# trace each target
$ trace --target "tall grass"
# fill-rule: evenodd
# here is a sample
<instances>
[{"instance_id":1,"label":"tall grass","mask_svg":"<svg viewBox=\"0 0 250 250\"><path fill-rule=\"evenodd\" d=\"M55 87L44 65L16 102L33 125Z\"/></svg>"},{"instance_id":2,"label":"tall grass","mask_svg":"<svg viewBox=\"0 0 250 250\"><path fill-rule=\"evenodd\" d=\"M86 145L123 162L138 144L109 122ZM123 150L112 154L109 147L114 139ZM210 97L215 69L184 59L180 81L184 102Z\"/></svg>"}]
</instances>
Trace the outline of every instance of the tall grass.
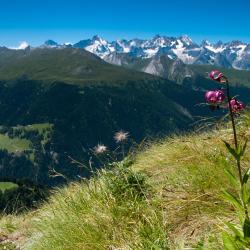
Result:
<instances>
[{"instance_id":1,"label":"tall grass","mask_svg":"<svg viewBox=\"0 0 250 250\"><path fill-rule=\"evenodd\" d=\"M83 181L83 183L74 183L69 187L58 191L47 205L41 209L40 214L32 223L31 235L32 243L26 244L26 249L92 249L168 249L168 243L165 225L165 220L161 212L150 199L150 188L147 182L147 177L143 174L132 171L129 167L126 161L112 166L112 170L104 170L100 172L93 178L89 181Z\"/></svg>"},{"instance_id":2,"label":"tall grass","mask_svg":"<svg viewBox=\"0 0 250 250\"><path fill-rule=\"evenodd\" d=\"M20 218L14 218L12 223L10 217L0 220L0 228L8 228L6 224L16 227L9 232L21 232L25 239L20 243L24 249L32 250L47 249L140 249L203 249L224 250L221 234L226 228L224 221L235 221L235 208L224 200L220 192L225 189L236 193L237 189L228 177L226 170L235 171L231 155L226 151L222 139L233 140L230 128L224 126L209 132L179 136L173 136L146 146L136 154L132 164L127 160L113 164L104 170L100 171L90 180L84 180L80 183L74 183L62 189L58 189L48 202L38 210L25 216L24 221L20 223ZM239 137L250 138L250 118L248 117L237 121L239 129ZM249 149L248 147L242 162L242 169L246 169L250 162Z\"/></svg>"},{"instance_id":3,"label":"tall grass","mask_svg":"<svg viewBox=\"0 0 250 250\"><path fill-rule=\"evenodd\" d=\"M169 230L168 234L171 245L171 249L175 249L181 241L183 246L197 248L201 243L208 249L223 249L221 238L221 233L226 226L221 222L225 220L230 221L234 219L235 211L233 207L225 201L221 194L222 190L238 191L236 186L228 180L227 169L237 174L233 162L233 158L227 151L224 146L223 139L234 140L229 127L223 126L218 129L203 133L194 133L189 135L179 136L175 136L162 140L147 147L144 152L139 153L133 168L137 170L143 171L150 177L149 182L154 188L161 202L161 205L166 213L166 219ZM243 138L250 138L250 132L249 128L250 122L249 116L238 120L239 132L239 136ZM243 170L250 164L249 150L247 147L247 152L243 160Z\"/></svg>"}]
</instances>

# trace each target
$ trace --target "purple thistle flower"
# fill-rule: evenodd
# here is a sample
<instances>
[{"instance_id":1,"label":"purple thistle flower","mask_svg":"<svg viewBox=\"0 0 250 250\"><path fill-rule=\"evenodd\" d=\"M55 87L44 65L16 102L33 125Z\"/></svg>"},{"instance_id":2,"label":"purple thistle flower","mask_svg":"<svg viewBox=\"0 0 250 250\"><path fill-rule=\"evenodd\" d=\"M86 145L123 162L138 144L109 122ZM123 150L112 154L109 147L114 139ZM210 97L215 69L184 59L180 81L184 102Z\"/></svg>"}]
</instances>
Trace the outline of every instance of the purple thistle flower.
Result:
<instances>
[{"instance_id":1,"label":"purple thistle flower","mask_svg":"<svg viewBox=\"0 0 250 250\"><path fill-rule=\"evenodd\" d=\"M207 103L214 104L222 103L224 101L225 97L225 95L223 91L221 90L216 90L212 91L207 91L205 95L205 99Z\"/></svg>"},{"instance_id":2,"label":"purple thistle flower","mask_svg":"<svg viewBox=\"0 0 250 250\"><path fill-rule=\"evenodd\" d=\"M231 99L230 102L231 108L233 113L237 113L243 110L244 108L245 110L246 105L243 103L235 99Z\"/></svg>"},{"instance_id":3,"label":"purple thistle flower","mask_svg":"<svg viewBox=\"0 0 250 250\"><path fill-rule=\"evenodd\" d=\"M209 77L213 80L218 82L223 83L227 82L227 78L225 77L223 73L218 70L214 70L209 73Z\"/></svg>"}]
</instances>

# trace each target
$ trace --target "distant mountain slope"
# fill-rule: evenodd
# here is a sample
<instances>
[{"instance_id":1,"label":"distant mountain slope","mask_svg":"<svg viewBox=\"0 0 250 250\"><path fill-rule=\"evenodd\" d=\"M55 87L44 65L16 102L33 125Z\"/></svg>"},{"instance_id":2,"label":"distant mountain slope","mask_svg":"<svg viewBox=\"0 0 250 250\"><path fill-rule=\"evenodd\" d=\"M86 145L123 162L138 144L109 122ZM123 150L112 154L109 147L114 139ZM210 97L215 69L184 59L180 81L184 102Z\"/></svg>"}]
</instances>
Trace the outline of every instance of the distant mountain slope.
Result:
<instances>
[{"instance_id":1,"label":"distant mountain slope","mask_svg":"<svg viewBox=\"0 0 250 250\"><path fill-rule=\"evenodd\" d=\"M230 69L218 67L216 68L218 69L224 73L229 79L231 84L235 86L244 86L248 88L250 88L250 71L246 70L242 70ZM208 76L208 73L212 71L215 67L211 65L187 65L187 66L194 74L202 76Z\"/></svg>"},{"instance_id":2,"label":"distant mountain slope","mask_svg":"<svg viewBox=\"0 0 250 250\"><path fill-rule=\"evenodd\" d=\"M113 53L104 57L104 60L112 64L119 65L132 69L158 76L174 81L178 83L181 83L185 77L190 77L194 75L192 70L179 59L175 60L170 59L169 57L165 55L152 57L153 58L134 58L131 54L121 53Z\"/></svg>"},{"instance_id":3,"label":"distant mountain slope","mask_svg":"<svg viewBox=\"0 0 250 250\"><path fill-rule=\"evenodd\" d=\"M172 60L168 56L164 55L159 56L155 56L151 58L137 58L133 57L130 53L112 53L112 54L105 56L104 60L112 64L120 65L125 67L165 78L176 82L180 84L186 81L192 82L195 86L197 84L196 77L207 77L209 72L215 68L215 66L209 65L190 65L184 64L180 59ZM242 70L231 69L216 67L226 74L234 85L250 87L250 71Z\"/></svg>"},{"instance_id":4,"label":"distant mountain slope","mask_svg":"<svg viewBox=\"0 0 250 250\"><path fill-rule=\"evenodd\" d=\"M131 70L127 70L123 68L111 65L105 62L93 54L82 49L70 48L40 48L34 49L28 48L24 50L12 50L5 48L0 48L0 79L5 79L5 80L23 77L40 80L62 81L70 83L75 83L97 81L115 81L123 79L129 80L142 79L153 79L154 77Z\"/></svg>"}]
</instances>

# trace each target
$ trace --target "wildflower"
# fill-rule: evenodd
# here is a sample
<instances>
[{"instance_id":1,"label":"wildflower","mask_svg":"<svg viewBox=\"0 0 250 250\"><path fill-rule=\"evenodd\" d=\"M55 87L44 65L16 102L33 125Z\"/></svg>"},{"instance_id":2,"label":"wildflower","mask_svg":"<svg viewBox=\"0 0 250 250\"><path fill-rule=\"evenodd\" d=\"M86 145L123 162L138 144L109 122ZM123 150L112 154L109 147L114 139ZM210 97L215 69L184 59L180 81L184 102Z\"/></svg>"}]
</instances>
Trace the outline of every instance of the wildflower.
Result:
<instances>
[{"instance_id":1,"label":"wildflower","mask_svg":"<svg viewBox=\"0 0 250 250\"><path fill-rule=\"evenodd\" d=\"M116 142L116 143L120 143L121 142L126 141L129 135L129 134L128 132L120 131L118 132L116 132L114 136L114 138Z\"/></svg>"},{"instance_id":2,"label":"wildflower","mask_svg":"<svg viewBox=\"0 0 250 250\"><path fill-rule=\"evenodd\" d=\"M230 105L233 113L235 113L239 112L245 108L246 107L245 104L235 99L231 99L230 101Z\"/></svg>"},{"instance_id":3,"label":"wildflower","mask_svg":"<svg viewBox=\"0 0 250 250\"><path fill-rule=\"evenodd\" d=\"M212 91L207 91L205 95L205 98L206 102L207 102L211 104L215 104L222 103L224 101L225 97L225 95L223 91L221 90L216 90Z\"/></svg>"},{"instance_id":4,"label":"wildflower","mask_svg":"<svg viewBox=\"0 0 250 250\"><path fill-rule=\"evenodd\" d=\"M102 144L98 144L98 145L94 147L94 152L97 154L102 154L106 152L107 151L107 147L106 146Z\"/></svg>"},{"instance_id":5,"label":"wildflower","mask_svg":"<svg viewBox=\"0 0 250 250\"><path fill-rule=\"evenodd\" d=\"M223 73L222 73L218 70L214 70L209 73L209 77L213 80L218 82L223 83L227 82L227 78L225 77Z\"/></svg>"}]
</instances>

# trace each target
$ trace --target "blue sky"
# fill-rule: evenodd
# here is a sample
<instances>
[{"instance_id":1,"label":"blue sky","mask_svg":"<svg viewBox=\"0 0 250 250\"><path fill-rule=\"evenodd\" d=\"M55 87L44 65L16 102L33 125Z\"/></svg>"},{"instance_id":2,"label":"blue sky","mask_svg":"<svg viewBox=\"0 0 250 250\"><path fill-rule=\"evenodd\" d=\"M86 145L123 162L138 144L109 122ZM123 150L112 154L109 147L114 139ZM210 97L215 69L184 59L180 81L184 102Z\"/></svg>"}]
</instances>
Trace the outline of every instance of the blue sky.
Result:
<instances>
[{"instance_id":1,"label":"blue sky","mask_svg":"<svg viewBox=\"0 0 250 250\"><path fill-rule=\"evenodd\" d=\"M53 39L59 42L76 42L82 39L89 38L96 34L109 40L121 38L148 38L158 34L170 36L178 36L184 34L188 34L194 41L199 42L205 38L213 42L219 40L225 41L234 40L240 40L250 43L250 0L212 0L208 1L188 0L126 0L121 1L109 0L89 0L85 1L75 0L39 0L1 0L0 5L0 45L11 46L16 46L22 41L27 41L33 46L38 45L49 39Z\"/></svg>"}]
</instances>

